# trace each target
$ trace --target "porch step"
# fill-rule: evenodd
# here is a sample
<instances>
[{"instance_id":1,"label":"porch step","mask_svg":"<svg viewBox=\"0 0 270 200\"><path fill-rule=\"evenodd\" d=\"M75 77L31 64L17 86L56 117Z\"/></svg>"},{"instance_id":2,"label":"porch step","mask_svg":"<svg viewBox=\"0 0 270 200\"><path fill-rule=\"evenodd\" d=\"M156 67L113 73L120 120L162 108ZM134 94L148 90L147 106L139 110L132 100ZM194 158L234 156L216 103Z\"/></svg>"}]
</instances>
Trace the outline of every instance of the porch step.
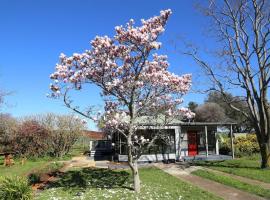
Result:
<instances>
[{"instance_id":1,"label":"porch step","mask_svg":"<svg viewBox=\"0 0 270 200\"><path fill-rule=\"evenodd\" d=\"M111 152L105 151L91 151L90 154L90 159L97 160L111 160L112 158Z\"/></svg>"},{"instance_id":2,"label":"porch step","mask_svg":"<svg viewBox=\"0 0 270 200\"><path fill-rule=\"evenodd\" d=\"M95 151L91 151L90 153L90 157L93 157L94 156L96 152Z\"/></svg>"},{"instance_id":3,"label":"porch step","mask_svg":"<svg viewBox=\"0 0 270 200\"><path fill-rule=\"evenodd\" d=\"M91 151L90 154L90 156L97 156L102 155L106 155L110 154L110 152L104 151Z\"/></svg>"},{"instance_id":4,"label":"porch step","mask_svg":"<svg viewBox=\"0 0 270 200\"><path fill-rule=\"evenodd\" d=\"M185 156L183 157L184 161L208 161L223 160L228 160L232 159L232 156L224 155L209 155L207 158L206 155L197 155L195 156Z\"/></svg>"}]
</instances>

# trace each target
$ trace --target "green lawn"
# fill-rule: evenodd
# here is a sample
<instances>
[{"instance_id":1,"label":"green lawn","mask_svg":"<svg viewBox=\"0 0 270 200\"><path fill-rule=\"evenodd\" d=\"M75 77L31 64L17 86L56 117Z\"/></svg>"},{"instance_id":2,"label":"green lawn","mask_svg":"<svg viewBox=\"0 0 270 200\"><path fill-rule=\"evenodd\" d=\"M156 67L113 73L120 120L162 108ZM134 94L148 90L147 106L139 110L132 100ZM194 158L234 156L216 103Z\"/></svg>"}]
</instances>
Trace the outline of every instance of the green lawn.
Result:
<instances>
[{"instance_id":1,"label":"green lawn","mask_svg":"<svg viewBox=\"0 0 270 200\"><path fill-rule=\"evenodd\" d=\"M268 198L269 200L270 196L270 190L265 189L256 185L251 185L240 181L236 179L218 174L204 170L198 170L193 172L192 173L192 174L208 179L221 183L225 185L231 186L231 187L239 189L256 195Z\"/></svg>"},{"instance_id":2,"label":"green lawn","mask_svg":"<svg viewBox=\"0 0 270 200\"><path fill-rule=\"evenodd\" d=\"M32 172L36 172L45 173L48 171L53 171L58 169L64 165L60 163L58 163L52 159L44 158L37 158L39 159L31 160L27 160L23 166L20 161L21 160L15 160L15 164L9 167L7 167L2 164L0 166L0 176L11 176L15 175L20 176L25 176Z\"/></svg>"},{"instance_id":3,"label":"green lawn","mask_svg":"<svg viewBox=\"0 0 270 200\"><path fill-rule=\"evenodd\" d=\"M156 168L144 168L140 169L140 175L142 183L141 193L137 196L131 189L131 179L130 174L126 171L113 171L105 169L97 169L90 168L76 171L70 171L63 175L59 181L50 186L50 188L36 195L36 199L40 200L61 199L69 200L70 199L84 199L86 200L91 199L95 200L110 199L117 200L136 199L140 200L147 199L158 199L179 200L190 199L194 200L205 199L213 200L220 199L212 194L202 190L196 187L181 181L178 179Z\"/></svg>"},{"instance_id":4,"label":"green lawn","mask_svg":"<svg viewBox=\"0 0 270 200\"><path fill-rule=\"evenodd\" d=\"M22 166L18 159L18 161L15 160L15 165L13 165L9 167L7 167L1 164L0 167L0 176L7 176L14 175L23 176L27 174L33 170L36 169L40 168L45 165L48 161L39 159L35 161L27 160L25 164L23 165Z\"/></svg>"},{"instance_id":5,"label":"green lawn","mask_svg":"<svg viewBox=\"0 0 270 200\"><path fill-rule=\"evenodd\" d=\"M255 156L257 157L246 157L232 160L220 161L202 161L195 163L198 165L208 167L217 170L245 177L258 180L265 182L270 183L270 170L261 169L260 166L260 160L259 156Z\"/></svg>"}]
</instances>

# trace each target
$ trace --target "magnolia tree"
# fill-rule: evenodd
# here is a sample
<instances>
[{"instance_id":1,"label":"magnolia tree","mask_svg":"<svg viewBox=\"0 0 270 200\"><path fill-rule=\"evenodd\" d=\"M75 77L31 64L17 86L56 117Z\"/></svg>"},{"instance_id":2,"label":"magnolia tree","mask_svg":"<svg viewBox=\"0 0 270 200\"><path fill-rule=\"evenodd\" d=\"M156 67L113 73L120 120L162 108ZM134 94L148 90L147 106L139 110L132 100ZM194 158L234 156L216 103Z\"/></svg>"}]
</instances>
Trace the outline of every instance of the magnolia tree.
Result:
<instances>
[{"instance_id":1,"label":"magnolia tree","mask_svg":"<svg viewBox=\"0 0 270 200\"><path fill-rule=\"evenodd\" d=\"M123 135L126 139L128 162L133 174L134 184L134 188L136 192L140 192L140 181L138 172L137 161L139 157L140 148L146 144L151 144L152 142L137 134L140 127L139 119L146 116L151 116L152 119L160 118L159 125L165 125L171 119L177 116L184 116L191 118L194 114L185 108L179 108L182 101L182 96L188 92L191 86L191 74L179 76L168 71L169 64L165 55L159 55L153 52L157 50L161 47L161 43L157 41L159 36L164 32L164 28L171 13L171 10L160 11L160 15L146 20L141 20L142 25L138 27L134 26L134 21L130 20L125 27L121 26L115 27L116 32L115 36L111 38L107 36L102 37L98 36L91 42L91 49L81 54L75 53L70 58L63 54L60 55L60 62L56 66L56 71L49 77L54 80L50 87L52 91L51 97L62 97L67 107L82 115L97 122L99 116L103 116L104 124L106 128L116 131ZM79 107L75 105L69 94L70 90L82 90L86 84L93 84L99 87L102 91L102 96L105 102L105 113L95 112L93 108L87 110L83 110Z\"/></svg>"}]
</instances>

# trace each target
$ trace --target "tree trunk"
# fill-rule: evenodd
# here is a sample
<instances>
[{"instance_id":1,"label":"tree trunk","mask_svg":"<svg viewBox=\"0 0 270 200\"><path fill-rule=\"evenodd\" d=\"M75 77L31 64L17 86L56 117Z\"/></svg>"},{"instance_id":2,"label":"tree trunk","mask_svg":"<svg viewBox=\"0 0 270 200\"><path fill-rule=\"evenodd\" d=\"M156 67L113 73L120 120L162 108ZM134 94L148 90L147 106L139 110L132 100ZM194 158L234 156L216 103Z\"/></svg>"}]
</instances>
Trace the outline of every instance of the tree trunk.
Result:
<instances>
[{"instance_id":1,"label":"tree trunk","mask_svg":"<svg viewBox=\"0 0 270 200\"><path fill-rule=\"evenodd\" d=\"M133 177L134 189L134 190L136 193L140 193L140 182L139 173L138 169L137 160L133 158L132 154L132 150L131 137L128 137L128 163L131 169Z\"/></svg>"},{"instance_id":2,"label":"tree trunk","mask_svg":"<svg viewBox=\"0 0 270 200\"><path fill-rule=\"evenodd\" d=\"M259 143L261 158L261 168L264 169L270 168L270 141L268 135L263 132L261 132L258 126L256 127L255 125L255 129L258 143Z\"/></svg>"},{"instance_id":3,"label":"tree trunk","mask_svg":"<svg viewBox=\"0 0 270 200\"><path fill-rule=\"evenodd\" d=\"M261 159L261 168L264 169L270 168L270 144L269 140L264 142L263 141L260 145Z\"/></svg>"},{"instance_id":4,"label":"tree trunk","mask_svg":"<svg viewBox=\"0 0 270 200\"><path fill-rule=\"evenodd\" d=\"M140 181L138 168L137 163L137 162L136 160L133 164L132 171L134 186L134 191L138 193L140 192Z\"/></svg>"}]
</instances>

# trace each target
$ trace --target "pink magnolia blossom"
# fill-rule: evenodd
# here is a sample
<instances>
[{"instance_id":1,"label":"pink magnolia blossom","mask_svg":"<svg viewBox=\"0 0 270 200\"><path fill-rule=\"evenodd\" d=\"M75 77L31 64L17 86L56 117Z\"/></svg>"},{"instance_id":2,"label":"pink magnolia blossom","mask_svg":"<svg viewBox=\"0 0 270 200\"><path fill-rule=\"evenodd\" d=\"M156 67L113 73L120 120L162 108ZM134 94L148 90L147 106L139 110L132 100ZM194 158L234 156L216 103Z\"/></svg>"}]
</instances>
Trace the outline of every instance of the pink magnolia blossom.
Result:
<instances>
[{"instance_id":1,"label":"pink magnolia blossom","mask_svg":"<svg viewBox=\"0 0 270 200\"><path fill-rule=\"evenodd\" d=\"M67 91L73 89L81 91L86 84L94 84L101 88L103 97L105 101L105 112L103 116L107 128L121 130L132 130L132 134L140 126L136 119L148 115L163 115L171 118L179 115L191 118L195 115L187 109L178 107L183 101L181 97L190 90L191 84L191 74L187 74L180 76L168 71L169 65L168 59L166 55L158 55L155 51L161 48L161 44L158 40L159 36L164 32L167 21L172 12L168 9L160 12L160 15L151 18L147 20L141 20L142 26L135 26L134 20L130 20L126 26L119 26L115 27L116 34L112 37L104 36L97 36L90 42L91 48L83 53L75 53L69 57L61 52L58 65L56 63L55 72L49 77L55 81L50 86L53 97L58 97L62 95L67 95ZM95 122L101 114L97 116L90 116ZM71 102L64 101L71 108ZM143 138L139 140L146 142ZM138 139L132 138L138 142ZM77 106L72 109L76 110Z\"/></svg>"}]
</instances>

